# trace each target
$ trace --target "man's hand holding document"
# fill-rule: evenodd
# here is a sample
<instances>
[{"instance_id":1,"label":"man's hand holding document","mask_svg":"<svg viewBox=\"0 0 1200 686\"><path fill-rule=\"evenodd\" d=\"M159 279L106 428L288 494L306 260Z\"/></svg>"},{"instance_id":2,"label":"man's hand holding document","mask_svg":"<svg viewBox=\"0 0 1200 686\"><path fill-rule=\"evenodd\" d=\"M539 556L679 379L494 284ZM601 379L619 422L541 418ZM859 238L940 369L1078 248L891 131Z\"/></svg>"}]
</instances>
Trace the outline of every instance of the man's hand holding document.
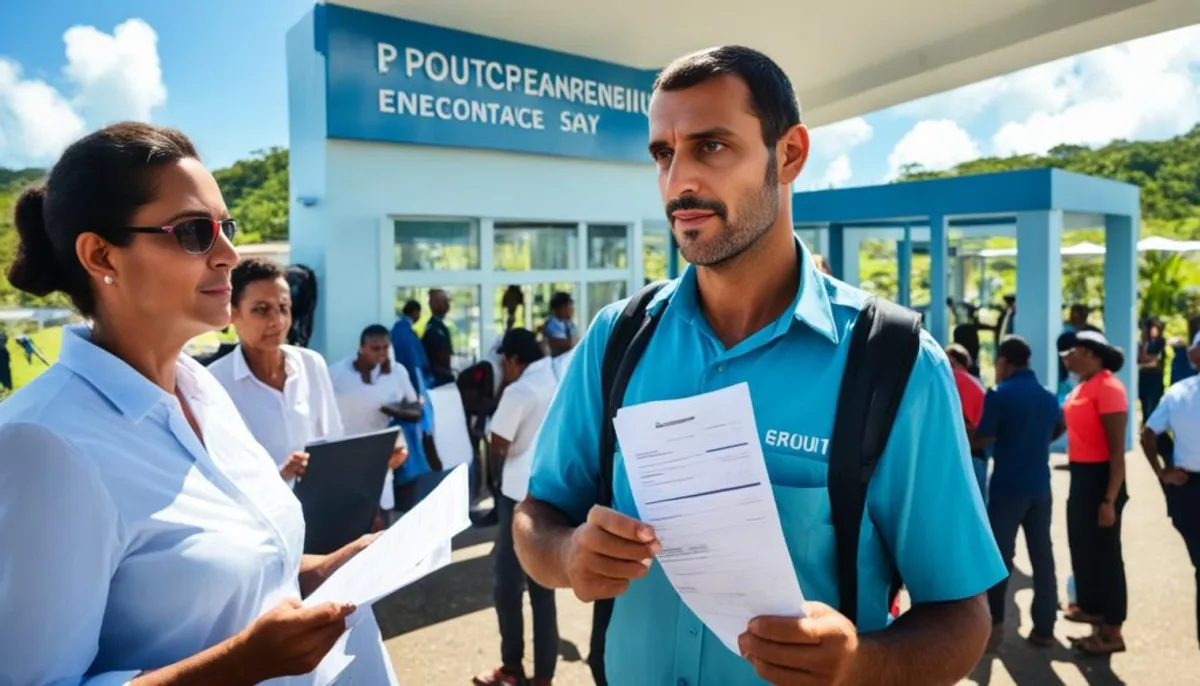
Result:
<instances>
[{"instance_id":1,"label":"man's hand holding document","mask_svg":"<svg viewBox=\"0 0 1200 686\"><path fill-rule=\"evenodd\" d=\"M610 512L591 516L603 534L583 529L578 537L610 535L621 538L629 552L653 550L666 575L685 603L734 653L741 653L737 640L755 618L765 616L803 617L804 600L784 538L757 432L748 386L742 384L691 398L647 403L621 409L615 419L615 427L634 499L643 524ZM641 562L613 562L629 572L629 565L649 565L649 558Z\"/></svg>"}]
</instances>

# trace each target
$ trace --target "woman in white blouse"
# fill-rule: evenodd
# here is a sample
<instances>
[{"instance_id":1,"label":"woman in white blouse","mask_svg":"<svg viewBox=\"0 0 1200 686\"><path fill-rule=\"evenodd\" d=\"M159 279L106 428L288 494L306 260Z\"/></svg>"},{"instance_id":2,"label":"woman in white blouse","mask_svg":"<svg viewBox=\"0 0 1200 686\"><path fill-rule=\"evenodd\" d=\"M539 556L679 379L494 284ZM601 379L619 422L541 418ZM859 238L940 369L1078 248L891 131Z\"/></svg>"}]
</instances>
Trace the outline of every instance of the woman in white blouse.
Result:
<instances>
[{"instance_id":1,"label":"woman in white blouse","mask_svg":"<svg viewBox=\"0 0 1200 686\"><path fill-rule=\"evenodd\" d=\"M312 672L344 633L353 607L326 603L305 609L298 600L369 542L365 539L329 556L303 556L304 524L299 504L278 475L277 466L249 432L226 393L207 370L180 352L191 338L227 325L230 315L230 271L238 260L231 241L236 230L218 187L183 133L144 124L126 123L109 126L69 146L41 186L23 192L14 209L20 248L7 276L15 287L34 296L63 292L92 324L65 329L59 362L0 405L0 627L0 684L31 684L247 684ZM353 621L344 649L357 657L343 673L360 683L395 683L374 622Z\"/></svg>"},{"instance_id":2,"label":"woman in white blouse","mask_svg":"<svg viewBox=\"0 0 1200 686\"><path fill-rule=\"evenodd\" d=\"M291 325L291 292L282 267L268 259L250 258L238 263L231 273L231 296L232 320L240 343L235 349L212 364L209 369L230 395L251 432L276 463L284 480L291 484L304 474L308 458L304 448L315 440L341 437L344 431L327 365L317 352L285 344ZM393 456L392 468L398 466L403 455L398 452Z\"/></svg>"}]
</instances>

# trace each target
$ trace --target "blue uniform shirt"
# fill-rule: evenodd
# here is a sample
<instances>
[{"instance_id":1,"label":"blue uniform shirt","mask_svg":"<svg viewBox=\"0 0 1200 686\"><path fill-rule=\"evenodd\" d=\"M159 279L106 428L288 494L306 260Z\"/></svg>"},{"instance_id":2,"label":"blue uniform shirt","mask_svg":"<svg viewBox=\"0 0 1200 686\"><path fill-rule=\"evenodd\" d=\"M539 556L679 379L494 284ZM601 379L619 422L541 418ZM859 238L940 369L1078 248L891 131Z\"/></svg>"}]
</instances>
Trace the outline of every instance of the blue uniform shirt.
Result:
<instances>
[{"instance_id":1,"label":"blue uniform shirt","mask_svg":"<svg viewBox=\"0 0 1200 686\"><path fill-rule=\"evenodd\" d=\"M1048 497L1051 493L1050 466L1050 446L1054 438L1055 427L1062 421L1062 413L1055 395L1043 388L1034 373L1027 368L1015 372L987 394L977 436L994 438L993 451L994 468L991 477L989 497L993 499Z\"/></svg>"},{"instance_id":2,"label":"blue uniform shirt","mask_svg":"<svg viewBox=\"0 0 1200 686\"><path fill-rule=\"evenodd\" d=\"M745 382L749 385L758 429L788 547L805 597L837 607L835 540L826 485L828 447L851 328L866 298L865 293L818 273L800 243L801 284L791 308L771 324L726 351L700 311L694 266L660 292L650 308L665 308L661 321L629 384L624 405L686 397ZM924 334L920 353L887 448L872 480L860 544L860 632L877 631L888 626L888 589L891 578L888 550L892 552L915 604L968 598L985 591L1008 574L995 545L972 468L957 392L946 356L932 338ZM644 579L636 580L616 602L607 637L606 664L611 684L676 684L680 686L735 686L764 683L747 661L727 649L683 604L657 562ZM607 341L624 302L603 308L584 337L550 407L535 447L529 493L581 523L598 498L599 428L602 415L601 365ZM638 517L619 450L614 471L614 509Z\"/></svg>"}]
</instances>

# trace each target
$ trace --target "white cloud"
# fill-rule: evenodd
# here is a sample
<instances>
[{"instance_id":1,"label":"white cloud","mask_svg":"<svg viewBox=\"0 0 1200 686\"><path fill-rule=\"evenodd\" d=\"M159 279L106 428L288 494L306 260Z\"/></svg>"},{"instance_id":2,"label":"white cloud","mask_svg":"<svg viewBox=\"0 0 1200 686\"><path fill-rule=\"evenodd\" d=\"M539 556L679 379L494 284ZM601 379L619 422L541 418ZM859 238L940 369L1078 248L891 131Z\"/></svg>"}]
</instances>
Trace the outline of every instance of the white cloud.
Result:
<instances>
[{"instance_id":1,"label":"white cloud","mask_svg":"<svg viewBox=\"0 0 1200 686\"><path fill-rule=\"evenodd\" d=\"M976 143L966 131L956 123L948 119L920 121L900 139L888 157L889 169L887 179L895 179L904 166L910 164L917 164L928 170L944 170L962 162L974 159L980 156L980 151Z\"/></svg>"},{"instance_id":2,"label":"white cloud","mask_svg":"<svg viewBox=\"0 0 1200 686\"><path fill-rule=\"evenodd\" d=\"M868 122L860 116L832 124L815 128L811 132L811 148L809 169L824 167L824 171L819 176L803 175L795 186L797 190L823 189L844 186L852 178L852 169L849 154L853 149L870 141L874 134L874 130Z\"/></svg>"},{"instance_id":3,"label":"white cloud","mask_svg":"<svg viewBox=\"0 0 1200 686\"><path fill-rule=\"evenodd\" d=\"M1074 58L1073 78L1061 82L1065 95L1063 104L1029 113L1026 117L1005 123L991 139L995 154L1042 153L1059 144L1101 145L1115 139L1160 139L1186 132L1200 120L1200 80L1193 74L1200 71L1200 27L1192 27L1116 46L1109 47Z\"/></svg>"},{"instance_id":4,"label":"white cloud","mask_svg":"<svg viewBox=\"0 0 1200 686\"><path fill-rule=\"evenodd\" d=\"M63 70L72 93L65 94L44 81L23 77L20 65L0 58L0 166L48 165L71 142L87 130L120 120L149 120L154 109L163 105L167 96L157 50L157 36L152 27L137 18L121 23L110 35L90 26L74 26L63 33L67 63Z\"/></svg>"},{"instance_id":5,"label":"white cloud","mask_svg":"<svg viewBox=\"0 0 1200 686\"><path fill-rule=\"evenodd\" d=\"M999 125L990 142L990 154L1042 153L1061 143L1100 145L1115 139L1160 139L1185 132L1200 119L1200 26L1193 26L1051 62L896 107L895 113L920 118L946 117L969 126L982 114L995 115Z\"/></svg>"}]
</instances>

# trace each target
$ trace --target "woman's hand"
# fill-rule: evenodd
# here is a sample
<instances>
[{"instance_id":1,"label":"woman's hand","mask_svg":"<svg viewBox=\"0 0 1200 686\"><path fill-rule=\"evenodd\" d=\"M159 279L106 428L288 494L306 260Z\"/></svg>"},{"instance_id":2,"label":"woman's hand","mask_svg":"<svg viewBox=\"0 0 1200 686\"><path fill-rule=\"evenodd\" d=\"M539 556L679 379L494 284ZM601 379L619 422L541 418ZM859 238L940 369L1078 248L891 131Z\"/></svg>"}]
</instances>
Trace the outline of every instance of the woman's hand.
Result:
<instances>
[{"instance_id":1,"label":"woman's hand","mask_svg":"<svg viewBox=\"0 0 1200 686\"><path fill-rule=\"evenodd\" d=\"M355 605L326 603L305 609L298 600L292 599L283 602L258 619L234 639L230 651L242 671L254 675L255 683L278 677L307 674L314 670L346 629L345 618L355 611Z\"/></svg>"},{"instance_id":2,"label":"woman's hand","mask_svg":"<svg viewBox=\"0 0 1200 686\"><path fill-rule=\"evenodd\" d=\"M289 456L288 460L282 468L280 474L285 481L295 478L303 477L307 467L309 456L308 452L296 451Z\"/></svg>"},{"instance_id":3,"label":"woman's hand","mask_svg":"<svg viewBox=\"0 0 1200 686\"><path fill-rule=\"evenodd\" d=\"M355 556L376 540L382 532L366 534L328 555L306 555L302 556L299 579L302 595L306 597L315 591L323 582Z\"/></svg>"},{"instance_id":4,"label":"woman's hand","mask_svg":"<svg viewBox=\"0 0 1200 686\"><path fill-rule=\"evenodd\" d=\"M1103 528L1111 527L1115 524L1116 520L1115 506L1113 502L1106 501L1101 503L1098 515L1098 525Z\"/></svg>"},{"instance_id":5,"label":"woman's hand","mask_svg":"<svg viewBox=\"0 0 1200 686\"><path fill-rule=\"evenodd\" d=\"M407 447L403 446L397 446L392 452L391 456L388 463L388 469L393 470L399 468L407 460L409 455Z\"/></svg>"}]
</instances>

